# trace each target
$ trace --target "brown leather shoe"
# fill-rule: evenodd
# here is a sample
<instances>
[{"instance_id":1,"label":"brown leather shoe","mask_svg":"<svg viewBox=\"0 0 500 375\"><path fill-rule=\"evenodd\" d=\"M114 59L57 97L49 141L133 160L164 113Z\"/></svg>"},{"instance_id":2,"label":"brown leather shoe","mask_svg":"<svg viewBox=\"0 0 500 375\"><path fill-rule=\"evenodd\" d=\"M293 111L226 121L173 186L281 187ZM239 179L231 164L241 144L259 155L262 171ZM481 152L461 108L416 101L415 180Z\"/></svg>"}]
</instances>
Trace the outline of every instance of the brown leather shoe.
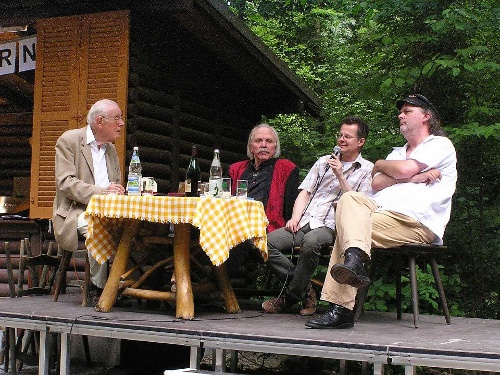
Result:
<instances>
[{"instance_id":1,"label":"brown leather shoe","mask_svg":"<svg viewBox=\"0 0 500 375\"><path fill-rule=\"evenodd\" d=\"M317 300L316 293L312 287L307 291L307 292L303 300L302 301L302 309L300 309L299 314L303 316L308 316L314 314L316 310Z\"/></svg>"},{"instance_id":2,"label":"brown leather shoe","mask_svg":"<svg viewBox=\"0 0 500 375\"><path fill-rule=\"evenodd\" d=\"M284 311L293 305L293 301L292 303L289 298L284 295L279 296L279 297L267 300L262 303L262 308L265 312L270 313L279 313Z\"/></svg>"}]
</instances>

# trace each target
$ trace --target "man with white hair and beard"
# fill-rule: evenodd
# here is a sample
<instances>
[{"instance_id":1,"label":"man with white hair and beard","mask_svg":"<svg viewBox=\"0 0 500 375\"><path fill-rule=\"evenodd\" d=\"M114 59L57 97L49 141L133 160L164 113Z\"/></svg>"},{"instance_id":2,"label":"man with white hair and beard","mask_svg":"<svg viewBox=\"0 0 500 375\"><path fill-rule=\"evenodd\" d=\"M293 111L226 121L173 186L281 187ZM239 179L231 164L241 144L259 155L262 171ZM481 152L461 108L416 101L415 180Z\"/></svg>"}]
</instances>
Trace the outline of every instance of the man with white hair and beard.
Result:
<instances>
[{"instance_id":1,"label":"man with white hair and beard","mask_svg":"<svg viewBox=\"0 0 500 375\"><path fill-rule=\"evenodd\" d=\"M232 189L234 194L237 180L248 180L248 196L263 203L269 223L267 229L269 233L281 227L291 218L294 202L298 194L299 178L299 169L294 163L286 159L279 158L281 153L279 136L273 127L265 123L261 123L253 128L249 134L247 146L247 155L249 159L232 164L229 169L229 174L232 180ZM240 269L251 256L258 260L260 256L258 252L254 250L250 242L246 241L231 250L229 258L226 262L226 267L231 278L237 276Z\"/></svg>"},{"instance_id":2,"label":"man with white hair and beard","mask_svg":"<svg viewBox=\"0 0 500 375\"><path fill-rule=\"evenodd\" d=\"M237 162L230 166L229 171L234 192L237 180L248 180L248 196L263 203L269 220L268 231L271 232L282 227L291 216L295 199L298 193L299 179L299 169L294 163L286 159L279 159L281 153L279 137L275 129L267 124L263 123L254 127L250 133L247 146L247 153L249 160Z\"/></svg>"}]
</instances>

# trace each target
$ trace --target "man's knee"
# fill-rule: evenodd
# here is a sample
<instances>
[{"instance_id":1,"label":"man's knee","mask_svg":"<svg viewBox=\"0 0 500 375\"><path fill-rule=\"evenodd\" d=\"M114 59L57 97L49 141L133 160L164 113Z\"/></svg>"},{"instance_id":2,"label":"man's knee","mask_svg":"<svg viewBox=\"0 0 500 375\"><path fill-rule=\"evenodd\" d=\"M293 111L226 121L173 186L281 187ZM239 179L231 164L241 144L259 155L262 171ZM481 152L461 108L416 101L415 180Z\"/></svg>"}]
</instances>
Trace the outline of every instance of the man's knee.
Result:
<instances>
[{"instance_id":1,"label":"man's knee","mask_svg":"<svg viewBox=\"0 0 500 375\"><path fill-rule=\"evenodd\" d=\"M365 195L365 194L360 192L354 191L349 191L344 193L343 193L339 200L338 204L340 204L342 202L344 205L346 202L359 201L360 199L364 199Z\"/></svg>"},{"instance_id":2,"label":"man's knee","mask_svg":"<svg viewBox=\"0 0 500 375\"><path fill-rule=\"evenodd\" d=\"M288 241L291 241L292 235L286 228L280 228L268 234L267 237L268 252L271 253L274 249L279 251L284 250L288 247Z\"/></svg>"},{"instance_id":3,"label":"man's knee","mask_svg":"<svg viewBox=\"0 0 500 375\"><path fill-rule=\"evenodd\" d=\"M321 254L321 247L317 246L313 246L309 247L303 246L305 247L301 247L301 249L299 253L300 257L305 258L311 258L316 259L314 258L319 258Z\"/></svg>"},{"instance_id":4,"label":"man's knee","mask_svg":"<svg viewBox=\"0 0 500 375\"><path fill-rule=\"evenodd\" d=\"M325 226L321 226L323 227L316 228L305 234L302 240L302 246L328 246L334 243L335 237L335 233L332 229Z\"/></svg>"}]
</instances>

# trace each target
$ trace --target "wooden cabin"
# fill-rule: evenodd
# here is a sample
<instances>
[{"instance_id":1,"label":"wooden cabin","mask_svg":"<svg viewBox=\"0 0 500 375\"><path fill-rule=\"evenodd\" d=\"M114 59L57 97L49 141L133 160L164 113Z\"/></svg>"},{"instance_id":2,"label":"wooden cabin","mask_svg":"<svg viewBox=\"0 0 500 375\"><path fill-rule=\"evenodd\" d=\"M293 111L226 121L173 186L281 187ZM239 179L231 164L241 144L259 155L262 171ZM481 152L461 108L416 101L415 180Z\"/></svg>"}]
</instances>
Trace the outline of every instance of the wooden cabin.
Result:
<instances>
[{"instance_id":1,"label":"wooden cabin","mask_svg":"<svg viewBox=\"0 0 500 375\"><path fill-rule=\"evenodd\" d=\"M164 193L177 190L178 182L183 180L192 144L199 144L199 156L204 179L207 179L214 148L220 148L223 166L246 158L246 142L250 130L262 117L283 113L301 113L306 111L315 116L319 116L320 102L317 96L244 25L222 0L70 0L62 2L39 0L18 0L0 3L0 46L36 36L36 70L17 71L13 73L0 75L0 195L8 196L29 194L31 218L50 218L54 193L54 146L59 135L67 129L85 126L87 111L96 100L107 98L117 101L126 116L126 135L116 142L125 172L133 146L139 146L144 176L152 176L158 181L158 192ZM0 61L5 65L7 61L0 48Z\"/></svg>"}]
</instances>

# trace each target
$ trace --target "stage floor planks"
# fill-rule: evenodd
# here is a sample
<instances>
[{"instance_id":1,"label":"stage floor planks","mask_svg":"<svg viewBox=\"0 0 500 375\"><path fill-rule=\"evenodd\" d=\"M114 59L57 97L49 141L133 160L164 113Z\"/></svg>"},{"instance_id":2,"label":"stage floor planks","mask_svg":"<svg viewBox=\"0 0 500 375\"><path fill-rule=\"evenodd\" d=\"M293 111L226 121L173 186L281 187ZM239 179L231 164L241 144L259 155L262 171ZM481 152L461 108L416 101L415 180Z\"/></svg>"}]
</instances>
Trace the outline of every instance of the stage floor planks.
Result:
<instances>
[{"instance_id":1,"label":"stage floor planks","mask_svg":"<svg viewBox=\"0 0 500 375\"><path fill-rule=\"evenodd\" d=\"M59 302L53 302L50 296L38 296L18 298L0 298L0 326L18 327L60 333L107 337L185 345L193 348L206 347L218 349L238 350L363 361L373 363L379 366L389 363L411 366L421 366L490 371L500 371L500 321L452 317L452 325L447 325L443 316L420 315L420 328L414 329L412 314L404 314L401 321L397 320L395 314L367 312L352 329L336 330L316 330L305 327L304 323L310 318L292 314L264 314L257 310L245 309L239 314L227 314L216 308L212 309L196 308L196 318L189 321L175 318L173 308L144 309L134 302L132 307L115 308L109 313L98 313L92 307L84 308L80 306L81 298L79 294L60 295Z\"/></svg>"}]
</instances>

